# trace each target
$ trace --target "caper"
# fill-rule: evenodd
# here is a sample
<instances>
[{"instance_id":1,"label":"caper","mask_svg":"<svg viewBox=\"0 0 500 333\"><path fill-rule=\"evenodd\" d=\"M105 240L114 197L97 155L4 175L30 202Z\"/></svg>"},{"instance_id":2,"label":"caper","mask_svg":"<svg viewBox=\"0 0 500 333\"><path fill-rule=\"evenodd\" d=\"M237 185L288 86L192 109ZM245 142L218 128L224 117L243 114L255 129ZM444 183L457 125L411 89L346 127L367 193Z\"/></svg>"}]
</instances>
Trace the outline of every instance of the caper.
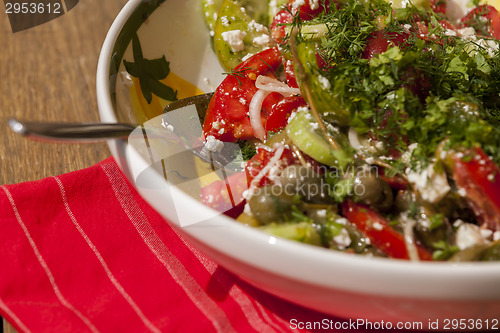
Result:
<instances>
[{"instance_id":1,"label":"caper","mask_svg":"<svg viewBox=\"0 0 500 333\"><path fill-rule=\"evenodd\" d=\"M293 196L288 195L280 186L274 185L268 185L257 189L249 200L249 204L252 214L260 224L268 224L272 222L278 222L283 220L286 215L290 212L293 201Z\"/></svg>"},{"instance_id":2,"label":"caper","mask_svg":"<svg viewBox=\"0 0 500 333\"><path fill-rule=\"evenodd\" d=\"M395 208L400 212L408 211L411 207L412 201L412 195L410 191L406 190L402 190L398 191L395 198L394 203Z\"/></svg>"},{"instance_id":3,"label":"caper","mask_svg":"<svg viewBox=\"0 0 500 333\"><path fill-rule=\"evenodd\" d=\"M419 218L417 219L417 223L414 230L418 240L425 246L429 248L434 248L435 244L443 240L447 241L450 239L452 231L451 226L448 221L444 216L436 215L428 215L424 218L425 214L420 214ZM431 222L430 219L437 219L442 221L436 225L432 225L433 223L436 224L436 222Z\"/></svg>"},{"instance_id":4,"label":"caper","mask_svg":"<svg viewBox=\"0 0 500 333\"><path fill-rule=\"evenodd\" d=\"M361 253L365 252L368 247L370 247L370 241L357 228L350 223L346 223L344 227L348 232L352 242L351 243L350 248L356 253Z\"/></svg>"},{"instance_id":5,"label":"caper","mask_svg":"<svg viewBox=\"0 0 500 333\"><path fill-rule=\"evenodd\" d=\"M394 197L391 189L388 183L377 177L372 175L363 175L354 177L354 194L356 195L357 201L363 204L369 205L384 212L392 207Z\"/></svg>"}]
</instances>

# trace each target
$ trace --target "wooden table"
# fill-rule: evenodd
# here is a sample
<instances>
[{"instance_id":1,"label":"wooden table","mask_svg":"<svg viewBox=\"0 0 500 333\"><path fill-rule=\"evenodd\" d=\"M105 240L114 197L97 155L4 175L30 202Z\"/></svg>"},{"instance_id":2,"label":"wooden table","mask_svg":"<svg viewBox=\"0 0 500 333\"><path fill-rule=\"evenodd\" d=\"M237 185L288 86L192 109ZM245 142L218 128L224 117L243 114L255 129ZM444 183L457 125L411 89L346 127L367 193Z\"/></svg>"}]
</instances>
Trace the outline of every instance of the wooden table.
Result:
<instances>
[{"instance_id":1,"label":"wooden table","mask_svg":"<svg viewBox=\"0 0 500 333\"><path fill-rule=\"evenodd\" d=\"M95 86L97 61L101 47L111 23L127 0L83 0L61 17L29 30L13 33L3 6L0 15L0 111L0 184L10 184L39 179L88 167L104 159L110 155L106 144L61 144L34 142L13 133L7 126L7 119L14 116L23 119L50 121L86 122L99 120L97 108ZM4 321L4 332L16 332L11 326Z\"/></svg>"}]
</instances>

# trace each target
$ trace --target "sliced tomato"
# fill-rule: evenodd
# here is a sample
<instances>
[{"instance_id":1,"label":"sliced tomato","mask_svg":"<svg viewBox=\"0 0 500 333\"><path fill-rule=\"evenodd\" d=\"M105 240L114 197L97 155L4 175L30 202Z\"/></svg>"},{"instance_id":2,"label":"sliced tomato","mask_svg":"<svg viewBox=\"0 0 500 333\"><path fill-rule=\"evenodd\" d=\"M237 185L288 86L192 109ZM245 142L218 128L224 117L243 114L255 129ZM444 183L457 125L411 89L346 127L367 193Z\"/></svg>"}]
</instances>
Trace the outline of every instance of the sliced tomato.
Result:
<instances>
[{"instance_id":1,"label":"sliced tomato","mask_svg":"<svg viewBox=\"0 0 500 333\"><path fill-rule=\"evenodd\" d=\"M219 140L227 142L234 142L239 139L246 140L254 138L253 132L248 115L250 102L257 89L255 86L255 80L260 75L275 76L283 61L281 54L277 48L270 48L259 53L249 58L234 69L232 73L228 75L218 87L208 107L203 127L203 133L205 137L212 135ZM273 105L284 98L276 93L271 93L265 100L262 108L264 116L270 113Z\"/></svg>"},{"instance_id":2,"label":"sliced tomato","mask_svg":"<svg viewBox=\"0 0 500 333\"><path fill-rule=\"evenodd\" d=\"M288 86L292 87L293 88L299 88L295 74L294 69L294 65L292 60L285 60L284 67L284 69Z\"/></svg>"},{"instance_id":3,"label":"sliced tomato","mask_svg":"<svg viewBox=\"0 0 500 333\"><path fill-rule=\"evenodd\" d=\"M443 0L431 0L430 2L431 8L434 12L439 13L437 12L441 13L446 14L447 5L447 1Z\"/></svg>"},{"instance_id":4,"label":"sliced tomato","mask_svg":"<svg viewBox=\"0 0 500 333\"><path fill-rule=\"evenodd\" d=\"M485 153L480 147L461 153L454 154L454 165L453 178L458 187L464 190L465 197L471 208L478 219L482 224L495 231L500 229L500 172L498 167Z\"/></svg>"},{"instance_id":5,"label":"sliced tomato","mask_svg":"<svg viewBox=\"0 0 500 333\"><path fill-rule=\"evenodd\" d=\"M276 14L270 27L272 36L278 44L285 43L286 34L286 26L293 22L294 18L298 14L301 20L306 21L311 20L323 12L327 12L334 1L326 0L313 1L309 0L290 0L289 4L283 9Z\"/></svg>"},{"instance_id":6,"label":"sliced tomato","mask_svg":"<svg viewBox=\"0 0 500 333\"><path fill-rule=\"evenodd\" d=\"M387 176L386 173L385 169L381 167L377 169L378 175L381 179L388 183L391 188L395 190L405 190L408 188L409 184L408 180L400 175Z\"/></svg>"},{"instance_id":7,"label":"sliced tomato","mask_svg":"<svg viewBox=\"0 0 500 333\"><path fill-rule=\"evenodd\" d=\"M286 28L289 24L293 22L294 16L289 8L284 8L279 11L275 16L270 26L271 35L276 42L280 45L284 43L287 36Z\"/></svg>"},{"instance_id":8,"label":"sliced tomato","mask_svg":"<svg viewBox=\"0 0 500 333\"><path fill-rule=\"evenodd\" d=\"M228 216L236 218L243 210L245 201L243 194L248 188L247 176L245 171L241 171L228 177L224 180L218 180L201 189L201 202L206 205Z\"/></svg>"},{"instance_id":9,"label":"sliced tomato","mask_svg":"<svg viewBox=\"0 0 500 333\"><path fill-rule=\"evenodd\" d=\"M306 107L307 105L304 99L300 96L293 96L284 98L273 106L271 110L267 116L266 125L265 124L266 131L275 131L283 128L287 126L288 119L292 112L296 110L300 107Z\"/></svg>"},{"instance_id":10,"label":"sliced tomato","mask_svg":"<svg viewBox=\"0 0 500 333\"><path fill-rule=\"evenodd\" d=\"M274 156L275 152L264 148L259 148L255 156L247 162L245 169L249 183L251 183L260 173L263 168L269 163L270 159ZM283 168L288 165L297 164L298 160L294 155L290 148L285 148L280 160L280 164ZM272 183L267 174L259 182L259 186L263 186Z\"/></svg>"},{"instance_id":11,"label":"sliced tomato","mask_svg":"<svg viewBox=\"0 0 500 333\"><path fill-rule=\"evenodd\" d=\"M500 16L497 11L497 13L491 20L491 35L496 39L500 39Z\"/></svg>"},{"instance_id":12,"label":"sliced tomato","mask_svg":"<svg viewBox=\"0 0 500 333\"><path fill-rule=\"evenodd\" d=\"M278 70L282 64L283 59L277 48L271 48L256 54L235 68L218 87L208 106L203 128L203 135L206 137L210 135L224 142L234 142L240 139L247 140L255 138L249 117L249 105L254 95L258 90L255 86L255 80L261 75L276 77ZM261 120L266 131L275 131L285 127L290 114L300 106L306 106L304 99L300 96L285 97L279 93L273 92L266 97L261 107Z\"/></svg>"},{"instance_id":13,"label":"sliced tomato","mask_svg":"<svg viewBox=\"0 0 500 333\"><path fill-rule=\"evenodd\" d=\"M403 46L410 35L411 34L404 33L388 32L381 30L377 30L370 34L367 39L367 44L364 51L363 56L365 59L369 59L373 58L376 54L380 54L386 51L390 45L399 46Z\"/></svg>"},{"instance_id":14,"label":"sliced tomato","mask_svg":"<svg viewBox=\"0 0 500 333\"><path fill-rule=\"evenodd\" d=\"M329 10L330 6L333 1L325 0L326 1L317 0L319 1L305 0L290 0L290 4L293 8L297 8L297 4L301 3L299 7L299 15L302 20L311 20L316 17L320 14Z\"/></svg>"},{"instance_id":15,"label":"sliced tomato","mask_svg":"<svg viewBox=\"0 0 500 333\"><path fill-rule=\"evenodd\" d=\"M487 31L477 31L480 33L485 34L489 34L496 39L500 39L500 16L496 8L490 5L480 5L471 11L464 17L460 21L463 26L473 26L477 28L478 24L483 23L481 18L486 19L488 24Z\"/></svg>"},{"instance_id":16,"label":"sliced tomato","mask_svg":"<svg viewBox=\"0 0 500 333\"><path fill-rule=\"evenodd\" d=\"M404 236L391 227L389 221L377 212L366 206L358 204L349 199L342 203L341 207L343 216L356 226L365 236L369 238L372 244L388 256L392 258L405 259L410 259L405 243ZM432 260L432 253L428 250L419 244L416 244L417 250L420 260Z\"/></svg>"}]
</instances>

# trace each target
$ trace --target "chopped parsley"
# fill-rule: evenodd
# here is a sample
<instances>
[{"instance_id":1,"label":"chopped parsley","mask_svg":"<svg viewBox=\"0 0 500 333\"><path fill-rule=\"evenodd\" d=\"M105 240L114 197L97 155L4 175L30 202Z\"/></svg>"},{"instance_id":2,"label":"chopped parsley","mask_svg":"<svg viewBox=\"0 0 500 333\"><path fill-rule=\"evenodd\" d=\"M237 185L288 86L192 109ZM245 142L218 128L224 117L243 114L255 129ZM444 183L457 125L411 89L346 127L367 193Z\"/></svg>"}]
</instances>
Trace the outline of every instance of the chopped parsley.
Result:
<instances>
[{"instance_id":1,"label":"chopped parsley","mask_svg":"<svg viewBox=\"0 0 500 333\"><path fill-rule=\"evenodd\" d=\"M412 153L413 165L423 166L445 140L448 148L481 146L499 165L500 161L500 56L498 41L485 37L459 37L441 24L441 14L421 11L410 4L404 9L392 9L388 3L382 0L363 2L347 0L340 10L335 8L308 24L327 26L327 33L318 40L307 35L298 40L299 43L312 43L319 49L318 53L327 65L317 71L331 83L329 89L313 91L313 100L321 102L326 94L333 95L338 103L351 114L349 125L358 132L384 142L386 149L381 156L406 151L409 143L419 143L418 148ZM366 58L363 53L377 31L382 31L387 40L394 39L385 52ZM403 41L396 42L397 36L404 36ZM422 38L422 29L428 37Z\"/></svg>"}]
</instances>

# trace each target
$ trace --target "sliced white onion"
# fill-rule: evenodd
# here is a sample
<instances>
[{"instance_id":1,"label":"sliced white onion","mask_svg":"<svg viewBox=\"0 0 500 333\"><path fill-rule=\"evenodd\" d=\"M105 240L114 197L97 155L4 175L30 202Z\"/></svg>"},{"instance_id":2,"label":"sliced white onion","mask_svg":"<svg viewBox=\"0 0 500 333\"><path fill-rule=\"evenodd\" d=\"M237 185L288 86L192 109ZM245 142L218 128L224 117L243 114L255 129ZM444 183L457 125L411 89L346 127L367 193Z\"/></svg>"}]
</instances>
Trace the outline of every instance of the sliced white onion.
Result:
<instances>
[{"instance_id":1,"label":"sliced white onion","mask_svg":"<svg viewBox=\"0 0 500 333\"><path fill-rule=\"evenodd\" d=\"M264 141L266 137L266 132L264 127L262 123L261 114L262 105L265 98L271 93L270 91L258 90L253 96L249 106L249 115L251 127L252 127L254 136L262 141Z\"/></svg>"},{"instance_id":2,"label":"sliced white onion","mask_svg":"<svg viewBox=\"0 0 500 333\"><path fill-rule=\"evenodd\" d=\"M258 89L270 92L277 92L281 94L286 97L293 95L301 95L300 89L290 87L284 83L274 78L267 76L259 75L256 80L255 85Z\"/></svg>"},{"instance_id":3,"label":"sliced white onion","mask_svg":"<svg viewBox=\"0 0 500 333\"><path fill-rule=\"evenodd\" d=\"M403 222L403 231L405 243L408 254L410 260L416 262L420 261L417 248L414 237L413 229L416 223L415 219L411 219L406 217Z\"/></svg>"},{"instance_id":4,"label":"sliced white onion","mask_svg":"<svg viewBox=\"0 0 500 333\"><path fill-rule=\"evenodd\" d=\"M354 128L350 127L349 129L348 136L349 141L351 146L355 149L358 150L362 148L363 148L363 146L359 140L359 138L358 134Z\"/></svg>"}]
</instances>

